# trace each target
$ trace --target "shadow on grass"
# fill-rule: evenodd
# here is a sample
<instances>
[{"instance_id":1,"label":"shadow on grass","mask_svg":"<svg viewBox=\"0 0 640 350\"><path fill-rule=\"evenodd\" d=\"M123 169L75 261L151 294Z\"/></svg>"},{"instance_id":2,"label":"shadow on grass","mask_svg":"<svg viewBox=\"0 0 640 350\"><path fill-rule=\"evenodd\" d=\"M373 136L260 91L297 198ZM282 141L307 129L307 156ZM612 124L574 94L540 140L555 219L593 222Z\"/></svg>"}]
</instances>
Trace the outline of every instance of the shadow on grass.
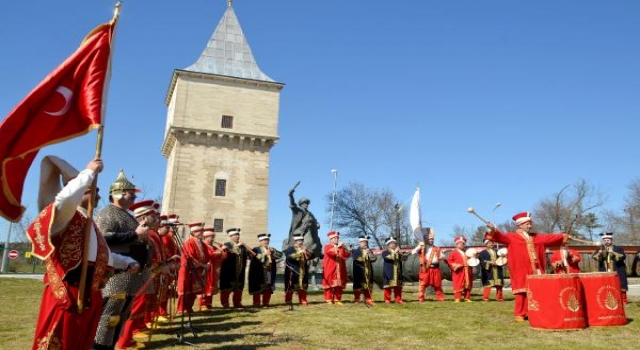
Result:
<instances>
[{"instance_id":1,"label":"shadow on grass","mask_svg":"<svg viewBox=\"0 0 640 350\"><path fill-rule=\"evenodd\" d=\"M167 339L151 343L146 346L147 349L161 349L168 348L179 345L186 346L194 345L194 348L201 349L227 349L231 350L238 349L245 349L249 350L270 347L277 347L278 345L295 343L300 344L304 344L304 340L300 337L293 337L289 336L273 338L271 333L262 332L246 333L247 334L225 332L224 334L209 334L195 337L186 335L183 339L184 342L179 342L177 337L172 339ZM254 338L268 338L272 340L254 342ZM246 344L232 344L244 341ZM222 329L216 329L216 331L225 331Z\"/></svg>"}]
</instances>

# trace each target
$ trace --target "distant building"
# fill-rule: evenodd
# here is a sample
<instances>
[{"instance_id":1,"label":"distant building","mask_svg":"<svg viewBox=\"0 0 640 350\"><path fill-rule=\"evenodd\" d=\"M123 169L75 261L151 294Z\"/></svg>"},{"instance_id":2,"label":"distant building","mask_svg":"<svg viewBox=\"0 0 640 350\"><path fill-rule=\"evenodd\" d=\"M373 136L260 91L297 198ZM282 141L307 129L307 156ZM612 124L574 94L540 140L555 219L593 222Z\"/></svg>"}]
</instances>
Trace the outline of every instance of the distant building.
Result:
<instances>
[{"instance_id":1,"label":"distant building","mask_svg":"<svg viewBox=\"0 0 640 350\"><path fill-rule=\"evenodd\" d=\"M278 125L280 92L285 84L276 82L260 70L229 1L228 7L202 53L195 63L184 69L174 71L165 101L168 108L164 141L162 147L162 154L168 158L162 208L163 213L177 213L183 223L203 221L209 226L214 226L219 233L234 227L241 227L245 243L257 244L256 234L267 231L269 172L269 162L270 150L278 140ZM218 241L227 239L219 236Z\"/></svg>"}]
</instances>

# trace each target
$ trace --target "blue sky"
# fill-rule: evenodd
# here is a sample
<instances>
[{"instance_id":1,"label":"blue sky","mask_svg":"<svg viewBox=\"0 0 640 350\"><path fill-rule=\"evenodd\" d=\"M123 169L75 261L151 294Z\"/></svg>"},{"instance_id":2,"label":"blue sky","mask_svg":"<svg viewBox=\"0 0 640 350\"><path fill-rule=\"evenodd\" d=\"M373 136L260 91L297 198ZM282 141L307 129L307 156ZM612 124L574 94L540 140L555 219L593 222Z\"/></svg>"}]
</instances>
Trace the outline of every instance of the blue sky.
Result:
<instances>
[{"instance_id":1,"label":"blue sky","mask_svg":"<svg viewBox=\"0 0 640 350\"><path fill-rule=\"evenodd\" d=\"M311 210L322 221L324 234L330 223L325 196L333 190L333 169L338 169L337 188L357 181L372 189L390 189L408 206L416 184L421 186L423 225L435 227L440 243L450 243L453 225L476 227L480 221L465 212L470 205L489 218L495 202L503 203L495 212L496 221L505 221L517 212L530 210L539 200L583 178L609 195L606 209L621 211L628 184L640 175L640 149L636 143L640 122L640 1L449 1L371 0L365 1L235 0L233 7L262 72L285 85L280 100L279 142L271 151L269 230L279 242L287 233L290 220L287 191L297 181L302 181L295 195L311 198ZM103 154L106 168L100 177L100 187L107 189L121 168L143 189L145 198L161 197L166 163L160 152L166 117L164 100L173 70L187 67L196 61L226 8L226 0L150 1L124 1L118 28L108 106ZM110 19L115 2L70 0L50 1L24 0L4 4L0 32L0 116L4 117L38 82L75 50L81 39L95 26ZM39 156L56 153L81 168L95 152L94 134L42 150ZM26 180L23 204L35 208L39 157ZM7 222L0 222L0 238L4 240Z\"/></svg>"}]
</instances>

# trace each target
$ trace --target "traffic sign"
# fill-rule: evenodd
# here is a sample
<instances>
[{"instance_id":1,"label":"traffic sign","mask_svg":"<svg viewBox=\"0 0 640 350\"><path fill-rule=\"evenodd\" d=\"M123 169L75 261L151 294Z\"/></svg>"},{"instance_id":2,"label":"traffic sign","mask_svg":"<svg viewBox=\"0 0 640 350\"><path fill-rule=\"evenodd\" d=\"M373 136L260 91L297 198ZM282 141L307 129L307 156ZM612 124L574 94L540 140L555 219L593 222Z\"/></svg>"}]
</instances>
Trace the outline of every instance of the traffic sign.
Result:
<instances>
[{"instance_id":1,"label":"traffic sign","mask_svg":"<svg viewBox=\"0 0 640 350\"><path fill-rule=\"evenodd\" d=\"M8 252L8 258L11 259L15 259L19 257L19 252L16 250L12 250Z\"/></svg>"}]
</instances>

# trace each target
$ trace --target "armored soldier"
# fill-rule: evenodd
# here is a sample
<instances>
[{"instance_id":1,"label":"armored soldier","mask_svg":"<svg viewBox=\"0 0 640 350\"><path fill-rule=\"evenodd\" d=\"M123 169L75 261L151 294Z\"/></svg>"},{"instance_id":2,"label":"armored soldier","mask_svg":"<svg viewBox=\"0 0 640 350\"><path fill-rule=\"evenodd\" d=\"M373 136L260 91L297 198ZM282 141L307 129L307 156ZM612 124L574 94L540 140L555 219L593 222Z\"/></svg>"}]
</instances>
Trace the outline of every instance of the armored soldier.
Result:
<instances>
[{"instance_id":1,"label":"armored soldier","mask_svg":"<svg viewBox=\"0 0 640 350\"><path fill-rule=\"evenodd\" d=\"M95 339L94 350L113 349L121 330L121 326L129 317L131 302L134 297L151 277L151 272L148 265L152 251L147 242L148 228L145 223L140 223L128 212L128 208L135 203L136 195L140 190L126 178L125 173L121 171L110 187L109 204L98 213L96 222L106 241L112 251L135 259L140 266L140 272L134 274L124 273L117 271L107 284L103 291L103 310ZM147 288L154 288L150 283Z\"/></svg>"}]
</instances>

